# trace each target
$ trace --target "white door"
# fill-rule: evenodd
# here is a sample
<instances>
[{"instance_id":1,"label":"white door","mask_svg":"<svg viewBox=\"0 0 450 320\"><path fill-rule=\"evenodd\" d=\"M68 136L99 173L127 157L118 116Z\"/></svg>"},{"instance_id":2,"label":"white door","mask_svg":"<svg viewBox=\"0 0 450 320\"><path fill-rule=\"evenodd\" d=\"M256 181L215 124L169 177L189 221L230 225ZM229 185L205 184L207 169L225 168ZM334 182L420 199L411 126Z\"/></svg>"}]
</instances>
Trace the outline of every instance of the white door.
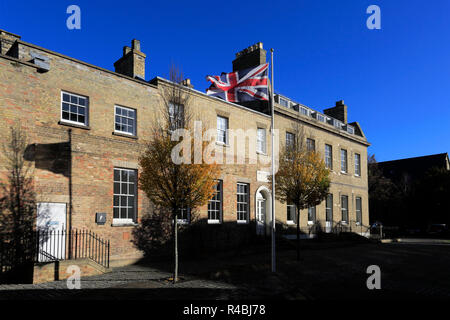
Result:
<instances>
[{"instance_id":1,"label":"white door","mask_svg":"<svg viewBox=\"0 0 450 320\"><path fill-rule=\"evenodd\" d=\"M264 235L265 233L265 225L266 207L266 203L265 199L261 198L257 200L256 217L256 231L258 235Z\"/></svg>"},{"instance_id":2,"label":"white door","mask_svg":"<svg viewBox=\"0 0 450 320\"><path fill-rule=\"evenodd\" d=\"M37 228L39 231L39 252L38 261L41 262L50 261L55 259L65 259L65 249L66 241L65 243L66 217L66 203L37 203Z\"/></svg>"}]
</instances>

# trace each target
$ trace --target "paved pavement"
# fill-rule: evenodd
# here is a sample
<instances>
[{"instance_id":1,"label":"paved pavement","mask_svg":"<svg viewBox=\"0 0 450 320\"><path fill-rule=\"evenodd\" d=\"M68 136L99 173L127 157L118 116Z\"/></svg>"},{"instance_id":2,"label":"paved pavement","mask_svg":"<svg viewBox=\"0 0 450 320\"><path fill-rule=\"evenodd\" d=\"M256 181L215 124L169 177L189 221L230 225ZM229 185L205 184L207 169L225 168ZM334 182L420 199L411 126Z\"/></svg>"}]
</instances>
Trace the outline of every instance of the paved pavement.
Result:
<instances>
[{"instance_id":1,"label":"paved pavement","mask_svg":"<svg viewBox=\"0 0 450 320\"><path fill-rule=\"evenodd\" d=\"M191 300L198 299L234 300L259 298L268 299L377 299L450 299L450 278L447 273L450 268L450 255L447 245L430 245L389 243L385 244L367 243L356 244L337 242L305 242L302 246L300 263L295 258L296 254L294 250L280 248L277 252L277 275L270 274L270 248L260 253L243 253L230 257L216 257L197 259L182 259L180 274L186 277L175 286L166 280L170 277L171 263L153 263L146 265L134 265L115 269L110 273L98 276L81 278L81 290L68 290L65 281L59 281L36 285L0 285L0 299L105 299L187 299ZM366 283L369 274L365 271L369 265L378 265L381 270L381 290L368 290Z\"/></svg>"},{"instance_id":2,"label":"paved pavement","mask_svg":"<svg viewBox=\"0 0 450 320\"><path fill-rule=\"evenodd\" d=\"M167 280L172 275L147 266L133 265L125 267L114 268L112 272L96 276L84 277L81 280L81 288L69 290L67 286L66 280L57 281L40 284L22 284L0 285L0 299L101 299L105 298L110 299L178 299L182 298L199 299L231 299L238 294L239 288L233 285L214 281L199 279L191 277L186 277L181 281L174 285Z\"/></svg>"}]
</instances>

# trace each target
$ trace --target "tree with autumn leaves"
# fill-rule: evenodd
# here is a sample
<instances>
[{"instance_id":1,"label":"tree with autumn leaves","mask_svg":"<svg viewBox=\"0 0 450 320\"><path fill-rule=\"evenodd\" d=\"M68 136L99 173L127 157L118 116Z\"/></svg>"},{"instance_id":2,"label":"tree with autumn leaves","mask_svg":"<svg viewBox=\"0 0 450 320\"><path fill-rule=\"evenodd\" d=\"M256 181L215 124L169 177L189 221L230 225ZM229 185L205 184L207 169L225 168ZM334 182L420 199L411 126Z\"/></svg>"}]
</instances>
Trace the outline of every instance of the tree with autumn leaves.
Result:
<instances>
[{"instance_id":1,"label":"tree with autumn leaves","mask_svg":"<svg viewBox=\"0 0 450 320\"><path fill-rule=\"evenodd\" d=\"M174 246L174 267L173 282L177 283L178 277L178 216L181 211L188 209L192 212L197 208L207 203L214 195L219 172L219 168L215 163L211 164L201 161L201 163L194 163L194 154L182 154L183 150L175 156L185 159L191 159L191 161L174 161L173 154L176 146L184 142L173 139L173 135L176 130L186 130L194 133L192 122L193 115L190 105L191 96L189 87L183 85L183 74L176 68L172 66L170 74L170 84L161 88L161 104L164 117L161 121L155 122L152 128L152 139L148 143L146 149L141 155L139 161L141 172L139 179L139 186L145 193L150 201L156 206L165 209L171 217L172 229L172 235ZM190 150L194 150L192 138L191 141L183 141L192 144ZM202 142L204 148L207 142Z\"/></svg>"},{"instance_id":2,"label":"tree with autumn leaves","mask_svg":"<svg viewBox=\"0 0 450 320\"><path fill-rule=\"evenodd\" d=\"M306 138L302 127L299 124L292 129L294 133L295 137L291 144L284 147L280 153L278 170L275 176L276 187L275 195L278 200L283 203L290 203L295 205L296 211L297 259L300 260L300 210L320 204L326 197L328 193L330 184L329 171L326 167L322 155L318 152L314 150L309 150L305 144Z\"/></svg>"}]
</instances>

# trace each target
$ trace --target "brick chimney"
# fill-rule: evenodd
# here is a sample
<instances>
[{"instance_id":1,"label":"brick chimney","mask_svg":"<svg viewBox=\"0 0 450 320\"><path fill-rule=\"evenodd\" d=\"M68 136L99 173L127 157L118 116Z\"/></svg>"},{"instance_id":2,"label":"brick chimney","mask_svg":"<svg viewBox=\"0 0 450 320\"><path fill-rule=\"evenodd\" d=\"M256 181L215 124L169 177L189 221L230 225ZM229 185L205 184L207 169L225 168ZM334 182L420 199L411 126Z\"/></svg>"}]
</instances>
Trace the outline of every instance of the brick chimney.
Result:
<instances>
[{"instance_id":1,"label":"brick chimney","mask_svg":"<svg viewBox=\"0 0 450 320\"><path fill-rule=\"evenodd\" d=\"M233 71L241 70L257 66L266 63L266 52L263 48L263 42L259 42L237 53L236 54L236 59L232 61L233 67Z\"/></svg>"},{"instance_id":2,"label":"brick chimney","mask_svg":"<svg viewBox=\"0 0 450 320\"><path fill-rule=\"evenodd\" d=\"M339 120L346 124L347 124L347 107L344 103L344 100L339 100L334 107L323 110L324 114Z\"/></svg>"},{"instance_id":3,"label":"brick chimney","mask_svg":"<svg viewBox=\"0 0 450 320\"><path fill-rule=\"evenodd\" d=\"M126 45L123 49L123 56L118 60L114 64L115 72L134 78L145 80L145 64L146 54L140 51L140 41L133 38L131 48Z\"/></svg>"},{"instance_id":4,"label":"brick chimney","mask_svg":"<svg viewBox=\"0 0 450 320\"><path fill-rule=\"evenodd\" d=\"M194 87L191 82L190 78L187 78L181 81L183 82L181 84L184 86L188 87L192 89Z\"/></svg>"},{"instance_id":5,"label":"brick chimney","mask_svg":"<svg viewBox=\"0 0 450 320\"><path fill-rule=\"evenodd\" d=\"M16 40L20 40L21 38L20 36L0 29L0 54L5 55L6 55L9 50L15 42Z\"/></svg>"}]
</instances>

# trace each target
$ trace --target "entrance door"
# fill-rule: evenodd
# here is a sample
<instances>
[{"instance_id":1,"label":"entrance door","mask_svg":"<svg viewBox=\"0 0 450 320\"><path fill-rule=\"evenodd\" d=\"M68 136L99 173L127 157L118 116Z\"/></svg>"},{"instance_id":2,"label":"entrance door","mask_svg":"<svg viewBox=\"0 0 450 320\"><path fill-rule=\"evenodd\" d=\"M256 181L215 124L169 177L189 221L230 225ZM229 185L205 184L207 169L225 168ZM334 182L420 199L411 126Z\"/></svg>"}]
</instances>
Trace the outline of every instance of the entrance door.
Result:
<instances>
[{"instance_id":1,"label":"entrance door","mask_svg":"<svg viewBox=\"0 0 450 320\"><path fill-rule=\"evenodd\" d=\"M40 262L51 261L57 259L65 259L65 248L66 244L65 240L66 236L64 232L66 229L66 203L37 203L37 228L39 231L39 252L38 261Z\"/></svg>"},{"instance_id":2,"label":"entrance door","mask_svg":"<svg viewBox=\"0 0 450 320\"><path fill-rule=\"evenodd\" d=\"M257 199L256 218L256 233L259 235L264 235L265 233L265 226L266 206L266 200L263 198L259 198L261 199Z\"/></svg>"}]
</instances>

